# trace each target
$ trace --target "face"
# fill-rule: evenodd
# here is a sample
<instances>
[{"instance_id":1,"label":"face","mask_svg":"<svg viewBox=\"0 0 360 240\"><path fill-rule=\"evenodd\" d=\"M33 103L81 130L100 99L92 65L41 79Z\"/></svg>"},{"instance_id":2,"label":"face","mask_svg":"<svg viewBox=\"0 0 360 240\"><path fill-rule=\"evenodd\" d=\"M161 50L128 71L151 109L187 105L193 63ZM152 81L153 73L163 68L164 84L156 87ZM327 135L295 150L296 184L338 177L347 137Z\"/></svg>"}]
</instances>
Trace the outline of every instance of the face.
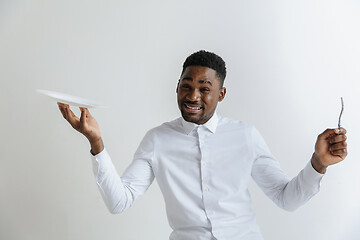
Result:
<instances>
[{"instance_id":1,"label":"face","mask_svg":"<svg viewBox=\"0 0 360 240\"><path fill-rule=\"evenodd\" d=\"M218 102L222 101L225 96L226 90L225 88L221 87L221 81L214 70L210 68L198 66L189 66L184 71L178 83L177 90L177 99L179 108L183 117L186 121L198 124L204 124L212 117L216 109Z\"/></svg>"}]
</instances>

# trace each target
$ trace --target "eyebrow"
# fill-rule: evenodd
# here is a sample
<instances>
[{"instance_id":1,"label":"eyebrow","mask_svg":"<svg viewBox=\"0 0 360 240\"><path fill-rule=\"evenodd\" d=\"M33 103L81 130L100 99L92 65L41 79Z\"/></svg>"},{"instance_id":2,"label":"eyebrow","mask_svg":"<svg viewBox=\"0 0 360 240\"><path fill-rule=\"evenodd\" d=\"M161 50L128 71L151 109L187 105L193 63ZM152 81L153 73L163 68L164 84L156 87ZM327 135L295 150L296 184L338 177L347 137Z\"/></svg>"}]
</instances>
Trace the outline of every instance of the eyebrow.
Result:
<instances>
[{"instance_id":1,"label":"eyebrow","mask_svg":"<svg viewBox=\"0 0 360 240\"><path fill-rule=\"evenodd\" d=\"M204 84L202 83L209 84L211 86L212 86L212 82L207 80L199 80L199 83ZM185 80L189 81L193 81L194 80L190 77L184 77L182 80L182 81Z\"/></svg>"}]
</instances>

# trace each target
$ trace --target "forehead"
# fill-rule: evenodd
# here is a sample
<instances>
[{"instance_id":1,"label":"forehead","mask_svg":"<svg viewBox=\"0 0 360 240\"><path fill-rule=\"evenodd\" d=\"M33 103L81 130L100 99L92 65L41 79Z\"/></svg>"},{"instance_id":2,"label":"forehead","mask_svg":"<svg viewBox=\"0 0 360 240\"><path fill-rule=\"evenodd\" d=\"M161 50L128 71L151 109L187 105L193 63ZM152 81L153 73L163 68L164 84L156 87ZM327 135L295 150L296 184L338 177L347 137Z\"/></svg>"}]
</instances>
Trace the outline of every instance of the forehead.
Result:
<instances>
[{"instance_id":1,"label":"forehead","mask_svg":"<svg viewBox=\"0 0 360 240\"><path fill-rule=\"evenodd\" d=\"M220 84L220 80L218 76L217 75L216 71L210 68L201 66L188 66L184 71L181 76L181 81L186 80L192 81L194 82L205 81L209 81L213 84L212 85L216 84Z\"/></svg>"}]
</instances>

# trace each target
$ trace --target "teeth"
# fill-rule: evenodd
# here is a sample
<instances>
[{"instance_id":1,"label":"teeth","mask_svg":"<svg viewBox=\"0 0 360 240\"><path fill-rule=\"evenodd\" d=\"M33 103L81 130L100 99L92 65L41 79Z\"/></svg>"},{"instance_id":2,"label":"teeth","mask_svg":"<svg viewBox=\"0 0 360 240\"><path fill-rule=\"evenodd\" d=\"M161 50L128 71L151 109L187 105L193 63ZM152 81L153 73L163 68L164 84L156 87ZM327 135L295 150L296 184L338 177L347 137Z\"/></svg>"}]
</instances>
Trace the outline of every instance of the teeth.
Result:
<instances>
[{"instance_id":1,"label":"teeth","mask_svg":"<svg viewBox=\"0 0 360 240\"><path fill-rule=\"evenodd\" d=\"M185 104L187 108L194 110L199 110L202 108L198 107L192 107L186 104Z\"/></svg>"}]
</instances>

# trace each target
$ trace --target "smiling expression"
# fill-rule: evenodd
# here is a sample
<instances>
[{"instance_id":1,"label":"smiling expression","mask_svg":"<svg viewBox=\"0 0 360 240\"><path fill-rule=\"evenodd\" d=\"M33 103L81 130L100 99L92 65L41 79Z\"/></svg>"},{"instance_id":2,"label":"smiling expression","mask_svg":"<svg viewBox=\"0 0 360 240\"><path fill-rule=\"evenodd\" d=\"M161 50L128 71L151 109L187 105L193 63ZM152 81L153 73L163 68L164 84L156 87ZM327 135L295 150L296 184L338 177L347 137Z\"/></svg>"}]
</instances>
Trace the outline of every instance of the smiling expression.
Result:
<instances>
[{"instance_id":1,"label":"smiling expression","mask_svg":"<svg viewBox=\"0 0 360 240\"><path fill-rule=\"evenodd\" d=\"M216 71L208 67L196 66L188 66L181 76L177 86L177 94L178 106L181 112L182 116L186 121L198 124L204 124L212 117L216 109L218 102L222 101L226 93L226 89L222 87L221 81L217 75Z\"/></svg>"}]
</instances>

